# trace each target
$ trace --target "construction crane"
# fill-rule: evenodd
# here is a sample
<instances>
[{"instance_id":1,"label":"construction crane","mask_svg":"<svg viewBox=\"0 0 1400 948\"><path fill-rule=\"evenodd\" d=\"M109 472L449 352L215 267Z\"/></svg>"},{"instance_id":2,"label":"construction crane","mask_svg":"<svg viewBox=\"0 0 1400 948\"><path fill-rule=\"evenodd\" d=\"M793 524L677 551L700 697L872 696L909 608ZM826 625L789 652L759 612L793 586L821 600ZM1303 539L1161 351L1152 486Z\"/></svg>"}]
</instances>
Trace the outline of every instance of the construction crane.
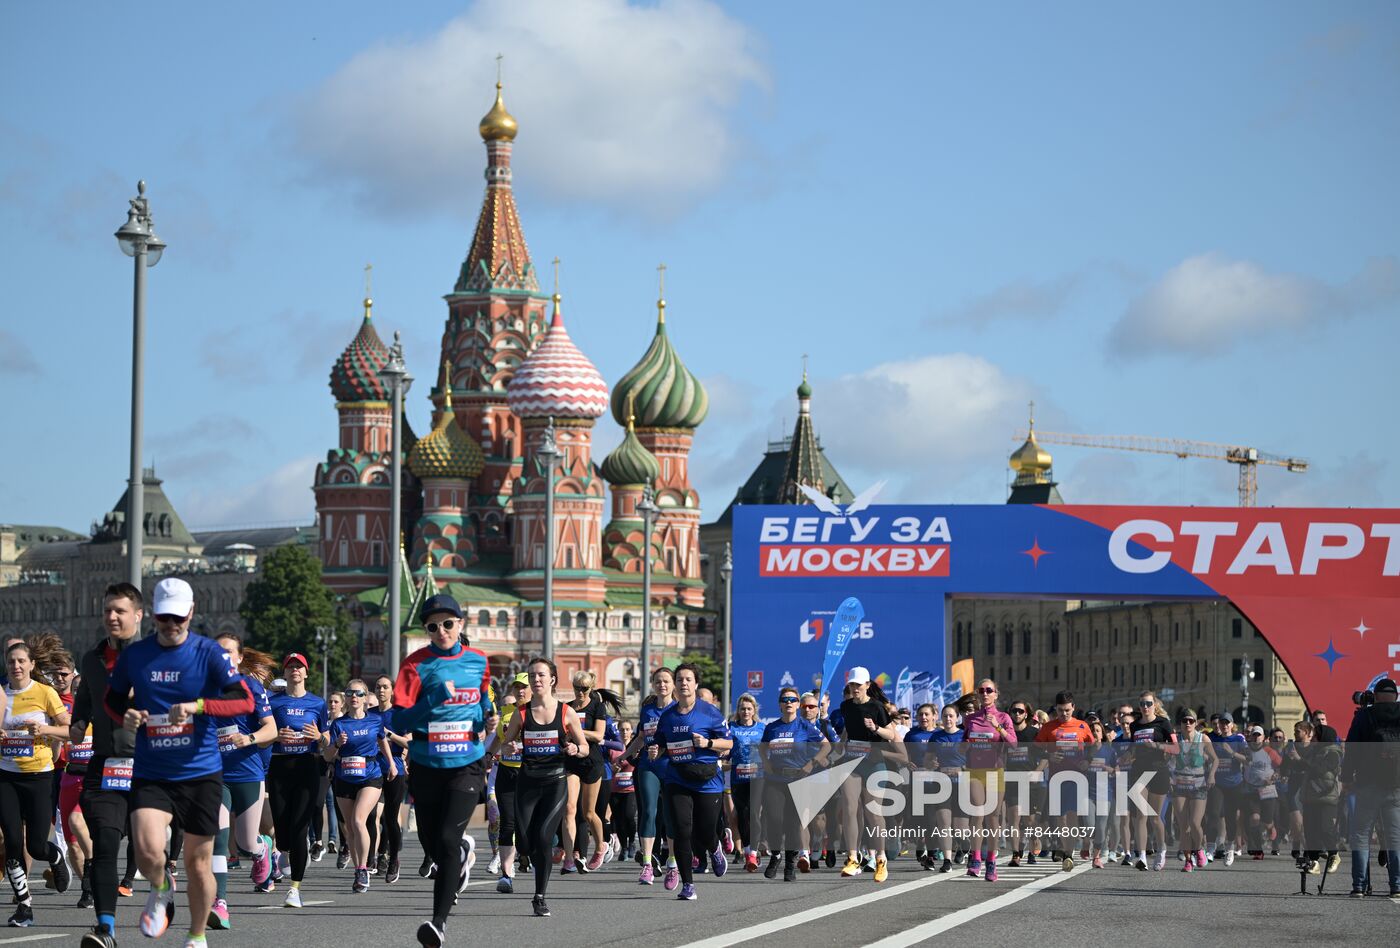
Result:
<instances>
[{"instance_id":1,"label":"construction crane","mask_svg":"<svg viewBox=\"0 0 1400 948\"><path fill-rule=\"evenodd\" d=\"M1241 507L1255 507L1257 491L1257 468L1260 464L1279 467L1295 473L1307 472L1309 465L1305 459L1279 456L1248 447L1190 440L1136 436L1106 436L1040 431L1035 430L1032 423L1030 430L1016 434L1016 440L1034 439L1051 444L1174 455L1179 458L1200 458L1222 460L1239 466L1238 500Z\"/></svg>"}]
</instances>

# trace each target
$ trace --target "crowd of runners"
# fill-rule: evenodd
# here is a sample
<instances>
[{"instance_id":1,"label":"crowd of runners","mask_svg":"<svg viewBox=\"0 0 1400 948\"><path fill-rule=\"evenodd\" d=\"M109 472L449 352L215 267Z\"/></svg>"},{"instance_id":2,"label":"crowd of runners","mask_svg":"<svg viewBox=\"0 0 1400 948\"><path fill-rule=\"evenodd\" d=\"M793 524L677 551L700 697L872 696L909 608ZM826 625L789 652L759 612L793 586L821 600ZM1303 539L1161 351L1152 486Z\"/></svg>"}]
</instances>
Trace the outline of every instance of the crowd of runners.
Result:
<instances>
[{"instance_id":1,"label":"crowd of runners","mask_svg":"<svg viewBox=\"0 0 1400 948\"><path fill-rule=\"evenodd\" d=\"M52 634L5 640L3 754L0 758L0 835L15 906L8 925L23 928L36 922L30 869L43 865L44 887L62 894L75 885L96 919L83 948L115 946L118 904L144 878L148 892L136 926L148 938L165 935L183 904L187 948L205 946L207 931L231 929L227 887L248 885L296 911L309 863L332 859L353 894L398 881L408 804L425 856L412 875L432 884L432 915L416 929L419 945L443 946L451 912L481 857L468 824L483 807L496 894L530 893L532 914L549 917L549 884L635 861L636 883L697 900L696 876L738 870L792 883L811 871L885 883L896 859L921 872L958 872L996 883L999 866L1042 863L1189 873L1288 855L1302 875L1336 872L1348 858L1352 895L1400 898L1400 712L1394 680L1381 680L1340 736L1320 710L1286 726L1239 725L1226 710L1204 719L1188 706L1169 712L1150 690L1129 702L1089 710L1061 691L1047 710L1000 698L991 679L947 707L896 708L864 667L850 668L840 697L785 688L772 709L745 693L727 715L692 664L657 668L636 718L585 669L562 683L552 661L536 657L495 695L485 654L465 643L461 606L449 596L432 596L421 609L429 643L406 658L395 679L353 680L325 699L307 691L305 655L267 656L228 634L211 640L189 630L196 603L188 583L171 577L158 583L148 609L140 591L124 583L107 588L103 639L76 657ZM949 792L927 807L888 808L880 787L932 777ZM792 785L809 777L832 781L807 810ZM1109 806L1131 784L1146 807ZM1371 884L1373 861L1383 866L1388 887ZM140 636L148 611L156 634Z\"/></svg>"}]
</instances>

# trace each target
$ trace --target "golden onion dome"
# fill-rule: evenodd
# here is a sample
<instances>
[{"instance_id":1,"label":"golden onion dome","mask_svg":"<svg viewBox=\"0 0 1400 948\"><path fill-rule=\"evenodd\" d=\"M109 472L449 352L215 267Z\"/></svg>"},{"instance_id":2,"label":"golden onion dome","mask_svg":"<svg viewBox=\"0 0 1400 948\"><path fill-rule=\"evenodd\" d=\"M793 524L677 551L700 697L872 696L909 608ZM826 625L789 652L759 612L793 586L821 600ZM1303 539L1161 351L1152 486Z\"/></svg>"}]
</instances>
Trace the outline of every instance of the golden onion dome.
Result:
<instances>
[{"instance_id":1,"label":"golden onion dome","mask_svg":"<svg viewBox=\"0 0 1400 948\"><path fill-rule=\"evenodd\" d=\"M450 364L444 364L444 397L443 406L432 432L416 442L408 453L407 465L412 473L421 479L438 478L469 480L479 475L484 467L485 458L481 448L457 423L453 406L450 379Z\"/></svg>"},{"instance_id":2,"label":"golden onion dome","mask_svg":"<svg viewBox=\"0 0 1400 948\"><path fill-rule=\"evenodd\" d=\"M505 108L502 95L502 84L498 81L496 85L497 94L494 105L480 121L479 131L483 141L513 141L518 132L517 122Z\"/></svg>"},{"instance_id":3,"label":"golden onion dome","mask_svg":"<svg viewBox=\"0 0 1400 948\"><path fill-rule=\"evenodd\" d=\"M1009 463L1011 469L1019 474L1043 473L1049 470L1052 465L1051 455L1036 441L1033 430L1026 441L1010 456Z\"/></svg>"}]
</instances>

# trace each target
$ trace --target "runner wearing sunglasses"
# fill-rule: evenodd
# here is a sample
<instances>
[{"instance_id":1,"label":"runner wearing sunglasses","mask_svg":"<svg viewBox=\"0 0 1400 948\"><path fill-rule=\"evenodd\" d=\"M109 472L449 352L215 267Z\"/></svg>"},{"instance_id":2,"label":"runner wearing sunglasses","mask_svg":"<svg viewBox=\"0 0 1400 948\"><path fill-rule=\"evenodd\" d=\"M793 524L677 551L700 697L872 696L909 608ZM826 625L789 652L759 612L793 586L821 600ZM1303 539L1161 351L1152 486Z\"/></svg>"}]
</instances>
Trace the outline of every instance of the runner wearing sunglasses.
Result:
<instances>
[{"instance_id":1,"label":"runner wearing sunglasses","mask_svg":"<svg viewBox=\"0 0 1400 948\"><path fill-rule=\"evenodd\" d=\"M996 708L997 686L991 679L982 679L975 693L975 710L964 718L964 740L971 745L967 753L970 803L975 810L988 803L994 803L992 811L984 816L970 816L971 849L967 873L971 878L980 875L984 861L986 866L985 880L991 882L997 881L997 842L1000 829L1000 801L1003 791L1002 750L1018 743L1012 717Z\"/></svg>"},{"instance_id":2,"label":"runner wearing sunglasses","mask_svg":"<svg viewBox=\"0 0 1400 948\"><path fill-rule=\"evenodd\" d=\"M1182 872L1189 872L1206 867L1203 819L1210 788L1214 783L1217 764L1213 745L1197 727L1196 714L1189 708L1182 708L1177 715L1177 740L1182 750L1171 760L1171 793L1177 831L1177 844L1185 855Z\"/></svg>"},{"instance_id":3,"label":"runner wearing sunglasses","mask_svg":"<svg viewBox=\"0 0 1400 948\"><path fill-rule=\"evenodd\" d=\"M346 692L349 703L349 712L331 724L329 744L323 752L324 759L335 763L334 791L355 870L352 892L358 894L368 892L371 849L367 820L371 818L381 795L385 777L393 778L397 770L382 716L366 712L368 689L361 679L349 681Z\"/></svg>"},{"instance_id":4,"label":"runner wearing sunglasses","mask_svg":"<svg viewBox=\"0 0 1400 948\"><path fill-rule=\"evenodd\" d=\"M1039 804L1045 797L1044 783L1036 782L1030 785L1027 806L1023 807L1020 794L1007 802L1008 815L1007 828L1016 837L1010 867L1018 867L1026 853L1026 841L1035 822L1035 813L1043 809ZM1037 769L1030 757L1030 752L1038 737L1040 729L1034 722L1031 709L1027 703L1018 700L1008 710L1016 730L1017 744L1006 751L1006 767L1008 771L1025 772ZM1039 837L1031 837L1029 863L1034 865L1040 844Z\"/></svg>"},{"instance_id":5,"label":"runner wearing sunglasses","mask_svg":"<svg viewBox=\"0 0 1400 948\"><path fill-rule=\"evenodd\" d=\"M764 738L764 725L758 721L758 703L752 695L747 693L739 697L734 718L730 723L730 730L735 743L729 762L733 800L746 871L755 872L758 867L758 856L754 846L752 819L754 815L754 806L750 796L753 783L760 775L759 768L760 761L757 746ZM804 852L803 859L809 864Z\"/></svg>"},{"instance_id":6,"label":"runner wearing sunglasses","mask_svg":"<svg viewBox=\"0 0 1400 948\"><path fill-rule=\"evenodd\" d=\"M798 714L800 698L796 688L786 687L779 692L780 717L766 726L761 733L764 780L763 823L771 860L764 871L765 878L776 879L780 855L784 861L784 881L795 881L798 871L797 861L800 850L805 852L804 834L788 784L809 774L824 762L828 743L818 727Z\"/></svg>"},{"instance_id":7,"label":"runner wearing sunglasses","mask_svg":"<svg viewBox=\"0 0 1400 948\"><path fill-rule=\"evenodd\" d=\"M1129 768L1129 783L1135 783L1142 774L1151 774L1145 793L1151 815L1135 812L1132 817L1133 834L1137 849L1133 864L1140 870L1148 870L1148 851L1151 847L1150 833L1154 829L1158 845L1157 855L1151 866L1155 872L1165 868L1166 857L1165 826L1160 815L1164 799L1171 785L1166 756L1176 753L1175 735L1162 714L1154 693L1148 690L1140 696L1138 704L1140 712L1132 725L1126 742L1131 745L1131 762Z\"/></svg>"}]
</instances>

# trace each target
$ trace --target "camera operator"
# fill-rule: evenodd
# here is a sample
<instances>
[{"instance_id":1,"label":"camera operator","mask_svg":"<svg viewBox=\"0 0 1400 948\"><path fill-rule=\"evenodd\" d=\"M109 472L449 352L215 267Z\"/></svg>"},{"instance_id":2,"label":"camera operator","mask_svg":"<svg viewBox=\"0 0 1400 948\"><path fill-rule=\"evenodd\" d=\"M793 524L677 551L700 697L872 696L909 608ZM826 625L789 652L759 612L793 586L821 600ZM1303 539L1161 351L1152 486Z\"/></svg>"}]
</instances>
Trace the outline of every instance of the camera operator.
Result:
<instances>
[{"instance_id":1,"label":"camera operator","mask_svg":"<svg viewBox=\"0 0 1400 948\"><path fill-rule=\"evenodd\" d=\"M1346 739L1347 746L1341 776L1344 786L1356 794L1355 810L1352 818L1350 842L1352 853L1352 897L1364 896L1367 886L1370 839L1373 827L1378 823L1381 848L1386 851L1390 900L1400 903L1400 862L1395 851L1400 849L1400 705L1397 701L1397 685L1393 679L1385 678L1375 684L1373 705L1357 708Z\"/></svg>"}]
</instances>

